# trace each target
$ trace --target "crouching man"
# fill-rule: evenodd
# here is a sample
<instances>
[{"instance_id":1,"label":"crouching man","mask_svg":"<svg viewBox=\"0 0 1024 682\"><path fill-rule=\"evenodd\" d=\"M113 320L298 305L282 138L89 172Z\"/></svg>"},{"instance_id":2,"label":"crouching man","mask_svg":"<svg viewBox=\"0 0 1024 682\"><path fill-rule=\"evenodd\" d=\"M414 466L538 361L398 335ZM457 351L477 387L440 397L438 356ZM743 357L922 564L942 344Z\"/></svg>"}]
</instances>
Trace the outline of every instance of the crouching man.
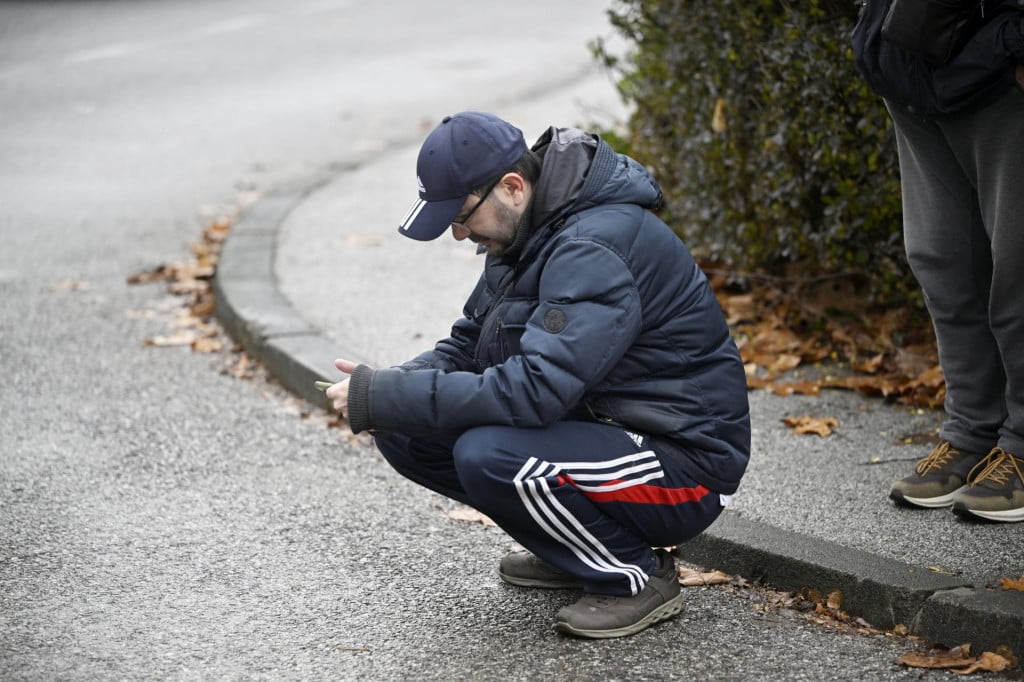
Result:
<instances>
[{"instance_id":1,"label":"crouching man","mask_svg":"<svg viewBox=\"0 0 1024 682\"><path fill-rule=\"evenodd\" d=\"M526 587L583 589L582 599L558 612L554 628L569 635L597 638L631 635L677 614L683 606L673 559L662 547L683 544L713 523L736 490L749 458L750 427L744 368L709 283L680 239L650 211L661 204L661 189L643 167L593 135L571 128L551 128L529 149L517 127L488 113L465 112L446 117L428 136L418 156L419 197L398 229L405 236L426 242L449 231L455 240L471 239L487 254L482 275L447 340L400 366L381 370L339 359L335 366L350 376L327 389L332 405L347 417L353 432L373 431L377 448L399 474L486 514L530 552L509 554L500 562L499 575L505 582Z\"/></svg>"}]
</instances>

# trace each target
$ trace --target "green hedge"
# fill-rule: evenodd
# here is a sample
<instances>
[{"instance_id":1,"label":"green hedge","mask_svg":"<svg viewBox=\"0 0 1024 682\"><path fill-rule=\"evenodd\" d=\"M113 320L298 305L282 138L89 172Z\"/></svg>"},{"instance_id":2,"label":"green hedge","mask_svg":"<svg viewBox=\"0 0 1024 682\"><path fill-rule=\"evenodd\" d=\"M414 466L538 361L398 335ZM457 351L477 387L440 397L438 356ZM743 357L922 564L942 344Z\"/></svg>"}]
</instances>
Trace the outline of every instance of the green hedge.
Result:
<instances>
[{"instance_id":1,"label":"green hedge","mask_svg":"<svg viewBox=\"0 0 1024 682\"><path fill-rule=\"evenodd\" d=\"M699 256L729 263L740 271L774 274L798 272L803 277L846 272L866 285L865 293L881 303L901 303L917 291L903 254L898 166L890 120L879 97L868 89L855 69L849 38L859 10L860 2L813 0L797 3L774 0L620 0L609 12L613 27L627 39L629 50L625 58L615 58L599 40L594 52L618 73L622 95L635 106L623 144L628 152L651 168L666 194L666 218Z\"/></svg>"}]
</instances>

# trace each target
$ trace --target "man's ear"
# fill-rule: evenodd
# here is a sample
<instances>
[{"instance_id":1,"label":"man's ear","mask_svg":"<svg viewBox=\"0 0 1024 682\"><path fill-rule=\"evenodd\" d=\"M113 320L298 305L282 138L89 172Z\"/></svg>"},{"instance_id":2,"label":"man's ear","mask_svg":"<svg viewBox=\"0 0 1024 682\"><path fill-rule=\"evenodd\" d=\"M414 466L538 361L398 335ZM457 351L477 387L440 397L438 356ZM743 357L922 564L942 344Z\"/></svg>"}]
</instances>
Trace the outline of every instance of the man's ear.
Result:
<instances>
[{"instance_id":1,"label":"man's ear","mask_svg":"<svg viewBox=\"0 0 1024 682\"><path fill-rule=\"evenodd\" d=\"M504 175L499 182L503 188L513 201L513 205L517 206L525 202L528 198L529 184L517 173L511 172Z\"/></svg>"}]
</instances>

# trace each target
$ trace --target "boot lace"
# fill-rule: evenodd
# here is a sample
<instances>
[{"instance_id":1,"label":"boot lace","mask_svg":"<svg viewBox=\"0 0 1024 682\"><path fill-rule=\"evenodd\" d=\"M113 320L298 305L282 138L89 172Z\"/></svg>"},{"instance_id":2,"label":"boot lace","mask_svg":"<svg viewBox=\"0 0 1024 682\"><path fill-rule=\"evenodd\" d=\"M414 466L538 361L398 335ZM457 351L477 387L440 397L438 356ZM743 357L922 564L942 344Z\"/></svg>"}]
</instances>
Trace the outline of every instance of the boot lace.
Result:
<instances>
[{"instance_id":1,"label":"boot lace","mask_svg":"<svg viewBox=\"0 0 1024 682\"><path fill-rule=\"evenodd\" d=\"M954 457L961 453L947 441L942 441L930 454L917 462L916 471L918 475L922 476L932 470L940 470Z\"/></svg>"},{"instance_id":2,"label":"boot lace","mask_svg":"<svg viewBox=\"0 0 1024 682\"><path fill-rule=\"evenodd\" d=\"M984 481L989 481L1000 486L1006 486L1010 481L1011 476L1015 473L1024 484L1024 473L1022 473L1018 459L1001 448L996 447L983 459L973 467L967 478L969 485L974 486Z\"/></svg>"}]
</instances>

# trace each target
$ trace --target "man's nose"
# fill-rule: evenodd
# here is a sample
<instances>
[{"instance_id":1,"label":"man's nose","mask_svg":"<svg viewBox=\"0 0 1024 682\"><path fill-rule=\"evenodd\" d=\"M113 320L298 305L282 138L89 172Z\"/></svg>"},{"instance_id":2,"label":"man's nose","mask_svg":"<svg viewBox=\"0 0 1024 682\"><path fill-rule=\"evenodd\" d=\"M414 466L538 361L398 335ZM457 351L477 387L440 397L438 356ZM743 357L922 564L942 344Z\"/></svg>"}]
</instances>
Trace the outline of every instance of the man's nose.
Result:
<instances>
[{"instance_id":1,"label":"man's nose","mask_svg":"<svg viewBox=\"0 0 1024 682\"><path fill-rule=\"evenodd\" d=\"M450 226L454 240L461 241L467 238L471 235L471 232L465 227L455 223Z\"/></svg>"}]
</instances>

